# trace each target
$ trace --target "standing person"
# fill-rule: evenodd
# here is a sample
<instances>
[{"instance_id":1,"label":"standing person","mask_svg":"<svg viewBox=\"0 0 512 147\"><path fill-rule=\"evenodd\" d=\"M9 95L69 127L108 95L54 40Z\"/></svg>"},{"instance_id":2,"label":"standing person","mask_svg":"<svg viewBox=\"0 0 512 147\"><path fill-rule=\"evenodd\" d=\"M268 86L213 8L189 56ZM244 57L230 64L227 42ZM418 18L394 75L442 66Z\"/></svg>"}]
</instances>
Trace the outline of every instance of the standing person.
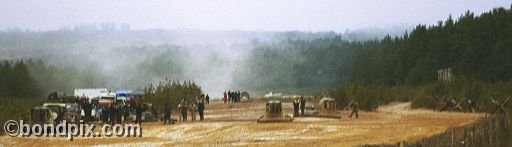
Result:
<instances>
[{"instance_id":1,"label":"standing person","mask_svg":"<svg viewBox=\"0 0 512 147\"><path fill-rule=\"evenodd\" d=\"M124 121L123 119L124 123L128 123L129 122L128 119L130 115L130 107L131 109L130 104L125 104L124 107L124 115L123 113L124 117Z\"/></svg>"},{"instance_id":2,"label":"standing person","mask_svg":"<svg viewBox=\"0 0 512 147\"><path fill-rule=\"evenodd\" d=\"M232 103L236 102L235 99L236 101L235 93L233 90L231 93L231 101Z\"/></svg>"},{"instance_id":3,"label":"standing person","mask_svg":"<svg viewBox=\"0 0 512 147\"><path fill-rule=\"evenodd\" d=\"M96 111L96 113L95 117L97 117L99 122L101 122L99 123L103 122L102 112L103 114L102 110L103 111L101 107L98 107Z\"/></svg>"},{"instance_id":4,"label":"standing person","mask_svg":"<svg viewBox=\"0 0 512 147\"><path fill-rule=\"evenodd\" d=\"M475 106L476 108L475 103L472 99L468 99L467 101L469 108L469 110L473 113L475 113Z\"/></svg>"},{"instance_id":5,"label":"standing person","mask_svg":"<svg viewBox=\"0 0 512 147\"><path fill-rule=\"evenodd\" d=\"M101 107L102 111L101 109L102 113L101 116L100 116L104 124L108 123L109 114L108 109L104 106Z\"/></svg>"},{"instance_id":6,"label":"standing person","mask_svg":"<svg viewBox=\"0 0 512 147\"><path fill-rule=\"evenodd\" d=\"M224 97L223 98L225 104L227 101L227 94L225 90L224 92L224 96L223 94Z\"/></svg>"},{"instance_id":7,"label":"standing person","mask_svg":"<svg viewBox=\"0 0 512 147\"><path fill-rule=\"evenodd\" d=\"M294 118L296 116L299 116L299 106L300 100L298 98L294 98L296 99L293 99L294 114Z\"/></svg>"},{"instance_id":8,"label":"standing person","mask_svg":"<svg viewBox=\"0 0 512 147\"><path fill-rule=\"evenodd\" d=\"M170 121L171 113L171 109L167 103L164 108L164 117L163 122L165 125L168 121L169 123L170 125L171 123L171 119Z\"/></svg>"},{"instance_id":9,"label":"standing person","mask_svg":"<svg viewBox=\"0 0 512 147\"><path fill-rule=\"evenodd\" d=\"M301 96L300 101L300 103L301 115L304 116L305 105L306 101L303 96Z\"/></svg>"},{"instance_id":10,"label":"standing person","mask_svg":"<svg viewBox=\"0 0 512 147\"><path fill-rule=\"evenodd\" d=\"M153 118L157 118L159 120L160 119L159 115L158 108L157 104L153 104L151 107L151 110L153 114L155 117Z\"/></svg>"},{"instance_id":11,"label":"standing person","mask_svg":"<svg viewBox=\"0 0 512 147\"><path fill-rule=\"evenodd\" d=\"M192 121L195 121L196 119L196 113L198 109L196 103L191 103L191 105L189 109Z\"/></svg>"},{"instance_id":12,"label":"standing person","mask_svg":"<svg viewBox=\"0 0 512 147\"><path fill-rule=\"evenodd\" d=\"M84 111L85 115L84 121L85 123L89 123L90 119L91 121L92 106L87 99L86 101L85 99L85 104L83 106Z\"/></svg>"},{"instance_id":13,"label":"standing person","mask_svg":"<svg viewBox=\"0 0 512 147\"><path fill-rule=\"evenodd\" d=\"M237 92L237 102L240 102L241 100L241 94L239 90Z\"/></svg>"},{"instance_id":14,"label":"standing person","mask_svg":"<svg viewBox=\"0 0 512 147\"><path fill-rule=\"evenodd\" d=\"M112 125L114 125L118 123L118 111L116 107L116 104L114 103L112 103L109 111L110 113L111 126Z\"/></svg>"},{"instance_id":15,"label":"standing person","mask_svg":"<svg viewBox=\"0 0 512 147\"><path fill-rule=\"evenodd\" d=\"M180 109L182 117L182 121L187 121L187 117L188 107L187 103L184 98L183 100L182 98L182 101L180 105L181 105L181 111Z\"/></svg>"},{"instance_id":16,"label":"standing person","mask_svg":"<svg viewBox=\"0 0 512 147\"><path fill-rule=\"evenodd\" d=\"M232 92L230 91L228 91L228 103L231 103L232 99Z\"/></svg>"},{"instance_id":17,"label":"standing person","mask_svg":"<svg viewBox=\"0 0 512 147\"><path fill-rule=\"evenodd\" d=\"M54 120L55 125L56 124L60 124L61 121L64 116L64 109L66 108L61 108L59 107L57 111L57 116Z\"/></svg>"},{"instance_id":18,"label":"standing person","mask_svg":"<svg viewBox=\"0 0 512 147\"><path fill-rule=\"evenodd\" d=\"M358 116L358 102L353 99L352 99L349 105L352 110L351 114L349 116L350 119L353 115L354 113L357 120Z\"/></svg>"},{"instance_id":19,"label":"standing person","mask_svg":"<svg viewBox=\"0 0 512 147\"><path fill-rule=\"evenodd\" d=\"M141 124L142 119L141 121L143 111L143 107L139 102L135 108L136 110L136 124L142 125Z\"/></svg>"},{"instance_id":20,"label":"standing person","mask_svg":"<svg viewBox=\"0 0 512 147\"><path fill-rule=\"evenodd\" d=\"M177 107L178 113L179 111L178 121L182 121L182 116L181 111L182 107L181 102L180 102Z\"/></svg>"},{"instance_id":21,"label":"standing person","mask_svg":"<svg viewBox=\"0 0 512 147\"><path fill-rule=\"evenodd\" d=\"M208 94L206 96L206 104L210 105L209 104L209 102L210 98Z\"/></svg>"},{"instance_id":22,"label":"standing person","mask_svg":"<svg viewBox=\"0 0 512 147\"><path fill-rule=\"evenodd\" d=\"M204 95L201 95L200 100L199 98L199 102L197 108L199 109L197 109L199 113L200 117L200 121L204 120L204 111L205 107L204 102L205 104L204 99Z\"/></svg>"},{"instance_id":23,"label":"standing person","mask_svg":"<svg viewBox=\"0 0 512 147\"><path fill-rule=\"evenodd\" d=\"M116 107L118 111L118 112L117 116L116 114L117 124L121 124L123 120L124 113L125 109L124 111L124 105L123 105L120 103L118 103Z\"/></svg>"},{"instance_id":24,"label":"standing person","mask_svg":"<svg viewBox=\"0 0 512 147\"><path fill-rule=\"evenodd\" d=\"M234 99L235 103L238 103L238 95L237 91L234 91Z\"/></svg>"},{"instance_id":25,"label":"standing person","mask_svg":"<svg viewBox=\"0 0 512 147\"><path fill-rule=\"evenodd\" d=\"M237 103L238 101L238 95L236 91L233 92L234 102Z\"/></svg>"}]
</instances>

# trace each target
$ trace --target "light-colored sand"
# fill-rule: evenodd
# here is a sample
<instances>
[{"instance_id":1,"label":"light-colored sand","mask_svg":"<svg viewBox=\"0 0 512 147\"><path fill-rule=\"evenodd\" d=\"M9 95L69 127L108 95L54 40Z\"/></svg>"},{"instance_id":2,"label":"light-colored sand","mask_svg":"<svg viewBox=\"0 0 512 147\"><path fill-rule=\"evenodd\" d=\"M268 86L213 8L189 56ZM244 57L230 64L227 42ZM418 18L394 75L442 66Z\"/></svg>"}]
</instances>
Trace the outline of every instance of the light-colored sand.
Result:
<instances>
[{"instance_id":1,"label":"light-colored sand","mask_svg":"<svg viewBox=\"0 0 512 147\"><path fill-rule=\"evenodd\" d=\"M442 132L451 127L459 126L476 121L481 118L483 114L454 113L446 112L441 113L430 110L420 110L410 109L409 103L396 103L381 107L378 112L360 112L360 119L350 119L346 117L349 112L342 112L344 118L340 119L312 118L297 118L291 123L273 123L259 124L255 121L264 111L265 103L257 102L234 104L223 104L219 102L212 102L207 108L205 122L179 122L174 125L163 125L159 123L143 123L143 137L83 138L75 138L72 142L64 138L31 137L27 138L3 136L0 137L0 144L7 146L30 146L53 145L82 145L115 146L194 146L268 146L272 145L283 146L309 145L320 146L353 146L369 144L394 143L403 140L412 141ZM292 113L292 104L284 103L286 113Z\"/></svg>"}]
</instances>

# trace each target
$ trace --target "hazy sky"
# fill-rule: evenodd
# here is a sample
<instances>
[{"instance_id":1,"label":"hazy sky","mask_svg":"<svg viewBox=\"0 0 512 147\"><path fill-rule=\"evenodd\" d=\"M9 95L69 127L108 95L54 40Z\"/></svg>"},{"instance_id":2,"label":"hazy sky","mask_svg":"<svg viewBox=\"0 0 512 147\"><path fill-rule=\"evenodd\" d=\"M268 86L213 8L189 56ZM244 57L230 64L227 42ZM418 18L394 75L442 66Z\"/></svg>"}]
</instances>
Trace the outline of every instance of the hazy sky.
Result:
<instances>
[{"instance_id":1,"label":"hazy sky","mask_svg":"<svg viewBox=\"0 0 512 147\"><path fill-rule=\"evenodd\" d=\"M125 23L130 24L132 28L139 29L157 28L166 29L177 29L182 28L212 30L245 30L284 31L288 30L319 31L333 30L340 32L348 28L353 29L372 27L384 27L400 25L432 24L445 18L450 14L457 17L469 10L478 14L496 7L503 6L509 9L512 2L507 0L385 0L290 0L205 0L201 1L191 0L176 1L164 0L31 0L0 0L0 29L18 27L23 29L40 30L57 29L64 26L73 26L78 24Z\"/></svg>"}]
</instances>

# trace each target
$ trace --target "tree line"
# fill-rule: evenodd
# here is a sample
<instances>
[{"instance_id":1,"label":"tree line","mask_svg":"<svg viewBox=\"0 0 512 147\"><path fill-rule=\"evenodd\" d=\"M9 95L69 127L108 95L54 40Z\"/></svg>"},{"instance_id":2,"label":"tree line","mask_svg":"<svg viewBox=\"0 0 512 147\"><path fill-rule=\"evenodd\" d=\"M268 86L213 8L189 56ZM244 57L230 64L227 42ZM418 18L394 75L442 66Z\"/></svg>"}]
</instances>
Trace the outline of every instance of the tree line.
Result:
<instances>
[{"instance_id":1,"label":"tree line","mask_svg":"<svg viewBox=\"0 0 512 147\"><path fill-rule=\"evenodd\" d=\"M470 99L479 105L481 111L492 112L496 106L491 102L491 97L499 101L503 101L511 95L510 91L512 74L512 32L512 10L503 8L497 8L477 16L469 11L455 21L450 15L445 21L441 21L432 26L418 25L409 33L394 37L388 36L377 43L358 51L353 65L350 83L340 87L336 90L339 95L349 95L354 87L365 88L370 91L379 91L384 94L392 92L395 96L383 97L367 97L361 94L351 97L374 103L383 103L394 100L404 100L400 97L409 97L405 100L412 100L414 107L421 107L434 108L439 99L449 99L454 98L457 102ZM438 81L438 69L452 68L454 81L450 82ZM410 90L394 93L395 88L405 88ZM386 87L382 89L373 89L376 84ZM362 108L371 109L370 105Z\"/></svg>"},{"instance_id":2,"label":"tree line","mask_svg":"<svg viewBox=\"0 0 512 147\"><path fill-rule=\"evenodd\" d=\"M103 85L100 76L92 71L87 71L70 68L58 67L47 65L44 61L40 60L35 61L31 59L25 60L6 60L0 61L0 97L9 98L25 98L44 97L50 93L56 91L67 92L65 93L71 94L75 88L86 87L97 87Z\"/></svg>"},{"instance_id":3,"label":"tree line","mask_svg":"<svg viewBox=\"0 0 512 147\"><path fill-rule=\"evenodd\" d=\"M295 92L311 91L315 89L335 87L343 83L350 81L350 75L356 52L363 49L366 45L358 42L353 42L345 40L339 36L338 37L307 40L289 40L278 43L271 44L261 43L255 43L253 48L241 64L234 77L234 83L244 89L248 89L258 93L273 91L282 92Z\"/></svg>"},{"instance_id":4,"label":"tree line","mask_svg":"<svg viewBox=\"0 0 512 147\"><path fill-rule=\"evenodd\" d=\"M181 84L180 81L173 81L166 79L162 81L159 81L157 85L150 84L145 87L145 99L150 102L154 104L158 104L161 106L165 105L169 105L171 108L176 109L178 104L180 103L183 98L186 101L190 104L193 102L194 98L198 98L202 94L202 90L200 86L199 86L193 82L189 81L185 81Z\"/></svg>"},{"instance_id":5,"label":"tree line","mask_svg":"<svg viewBox=\"0 0 512 147\"><path fill-rule=\"evenodd\" d=\"M454 76L461 76L478 79L488 82L507 81L512 78L512 49L512 13L511 9L497 8L478 16L468 11L455 22L450 15L446 21L439 21L437 25L428 26L422 25L416 26L412 31L401 36L392 37L388 36L383 39L376 45L360 50L358 54L352 70L352 81L368 84L376 83L390 85L402 84L421 85L437 80L437 70L444 68L452 68Z\"/></svg>"},{"instance_id":6,"label":"tree line","mask_svg":"<svg viewBox=\"0 0 512 147\"><path fill-rule=\"evenodd\" d=\"M36 86L37 84L30 74L27 65L24 60L12 61L5 60L0 62L0 97L31 97L40 94L40 88Z\"/></svg>"},{"instance_id":7,"label":"tree line","mask_svg":"<svg viewBox=\"0 0 512 147\"><path fill-rule=\"evenodd\" d=\"M494 106L488 98L492 97L502 102L510 94L507 89L510 85L512 74L512 15L512 10L503 8L497 8L477 16L469 11L454 20L451 15L445 20L433 25L420 25L400 36L387 36L382 39L378 39L362 41L349 41L336 37L332 37L308 40L288 40L275 43L255 43L254 48L245 60L243 69L239 69L237 74L244 75L235 78L235 83L245 88L264 92L275 91L289 93L304 92L304 89L312 89L337 98L340 105L346 105L350 99L359 99L362 109L373 110L378 105L384 104L392 101L413 101L413 107L435 107L436 99L440 97L444 98L453 97L457 100L470 99L480 104L482 111L491 111ZM449 83L437 81L438 69L452 68L454 81ZM324 88L330 89L326 93Z\"/></svg>"}]
</instances>

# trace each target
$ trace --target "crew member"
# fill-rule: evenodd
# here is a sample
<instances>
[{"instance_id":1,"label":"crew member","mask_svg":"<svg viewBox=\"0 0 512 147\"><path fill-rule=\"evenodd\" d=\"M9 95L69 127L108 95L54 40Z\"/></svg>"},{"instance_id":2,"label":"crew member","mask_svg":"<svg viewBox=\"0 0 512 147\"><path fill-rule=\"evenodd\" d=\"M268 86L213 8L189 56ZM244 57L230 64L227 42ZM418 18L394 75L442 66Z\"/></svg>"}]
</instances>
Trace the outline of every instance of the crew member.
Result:
<instances>
[{"instance_id":1,"label":"crew member","mask_svg":"<svg viewBox=\"0 0 512 147\"><path fill-rule=\"evenodd\" d=\"M204 120L204 110L205 108L204 95L201 95L200 100L199 98L199 102L197 106L197 109L199 113L200 117L200 121Z\"/></svg>"},{"instance_id":2,"label":"crew member","mask_svg":"<svg viewBox=\"0 0 512 147\"><path fill-rule=\"evenodd\" d=\"M164 124L166 124L168 122L170 124L172 123L170 119L171 117L171 109L167 103L164 108Z\"/></svg>"},{"instance_id":3,"label":"crew member","mask_svg":"<svg viewBox=\"0 0 512 147\"><path fill-rule=\"evenodd\" d=\"M294 115L295 116L299 116L299 106L300 100L298 98L294 98L296 99L293 99Z\"/></svg>"},{"instance_id":4,"label":"crew member","mask_svg":"<svg viewBox=\"0 0 512 147\"><path fill-rule=\"evenodd\" d=\"M306 101L302 95L301 98L300 103L301 115L304 116L305 105Z\"/></svg>"},{"instance_id":5,"label":"crew member","mask_svg":"<svg viewBox=\"0 0 512 147\"><path fill-rule=\"evenodd\" d=\"M182 102L180 104L181 108L180 112L181 110L182 120L184 121L188 120L187 119L188 106L186 101L184 100L186 99L182 99Z\"/></svg>"},{"instance_id":6,"label":"crew member","mask_svg":"<svg viewBox=\"0 0 512 147\"><path fill-rule=\"evenodd\" d=\"M349 105L352 111L350 115L349 116L350 119L355 113L355 117L358 118L358 102L353 99L352 99Z\"/></svg>"}]
</instances>

